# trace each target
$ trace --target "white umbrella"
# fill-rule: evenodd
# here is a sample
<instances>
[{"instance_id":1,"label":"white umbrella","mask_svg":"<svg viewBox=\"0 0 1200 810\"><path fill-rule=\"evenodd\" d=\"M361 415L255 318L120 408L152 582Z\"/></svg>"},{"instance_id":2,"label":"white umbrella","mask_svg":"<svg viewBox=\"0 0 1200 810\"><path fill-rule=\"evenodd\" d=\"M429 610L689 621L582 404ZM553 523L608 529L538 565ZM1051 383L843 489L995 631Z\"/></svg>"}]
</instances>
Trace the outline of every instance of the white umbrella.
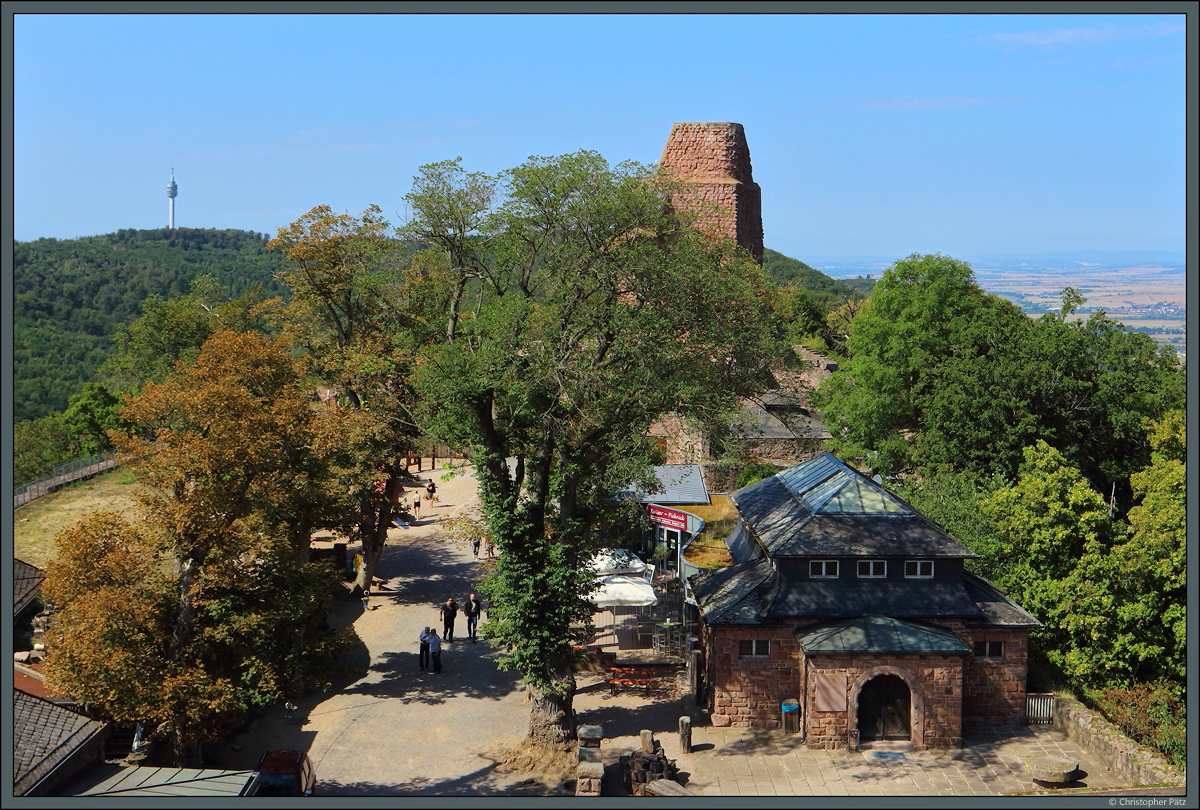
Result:
<instances>
[{"instance_id":1,"label":"white umbrella","mask_svg":"<svg viewBox=\"0 0 1200 810\"><path fill-rule=\"evenodd\" d=\"M591 594L590 599L598 609L613 607L636 607L652 605L658 601L653 589L643 578L624 575L611 575L597 578L601 586Z\"/></svg>"},{"instance_id":2,"label":"white umbrella","mask_svg":"<svg viewBox=\"0 0 1200 810\"><path fill-rule=\"evenodd\" d=\"M642 574L648 566L632 552L627 549L610 549L602 549L592 557L592 565L596 573L600 577L616 574Z\"/></svg>"}]
</instances>

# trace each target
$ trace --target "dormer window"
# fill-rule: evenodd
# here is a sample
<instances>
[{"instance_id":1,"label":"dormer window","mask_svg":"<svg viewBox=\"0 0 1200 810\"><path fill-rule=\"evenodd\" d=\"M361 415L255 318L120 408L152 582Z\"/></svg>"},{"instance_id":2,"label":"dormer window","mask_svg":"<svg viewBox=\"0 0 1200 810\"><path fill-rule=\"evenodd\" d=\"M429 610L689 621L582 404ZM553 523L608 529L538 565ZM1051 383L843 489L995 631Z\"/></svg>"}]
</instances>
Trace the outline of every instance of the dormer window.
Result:
<instances>
[{"instance_id":1,"label":"dormer window","mask_svg":"<svg viewBox=\"0 0 1200 810\"><path fill-rule=\"evenodd\" d=\"M905 563L905 578L919 578L924 579L933 577L934 563L932 560L907 560Z\"/></svg>"},{"instance_id":2,"label":"dormer window","mask_svg":"<svg viewBox=\"0 0 1200 810\"><path fill-rule=\"evenodd\" d=\"M810 563L810 578L837 578L839 575L839 560L812 560Z\"/></svg>"},{"instance_id":3,"label":"dormer window","mask_svg":"<svg viewBox=\"0 0 1200 810\"><path fill-rule=\"evenodd\" d=\"M857 564L857 572L859 578L886 578L886 560L860 560Z\"/></svg>"}]
</instances>

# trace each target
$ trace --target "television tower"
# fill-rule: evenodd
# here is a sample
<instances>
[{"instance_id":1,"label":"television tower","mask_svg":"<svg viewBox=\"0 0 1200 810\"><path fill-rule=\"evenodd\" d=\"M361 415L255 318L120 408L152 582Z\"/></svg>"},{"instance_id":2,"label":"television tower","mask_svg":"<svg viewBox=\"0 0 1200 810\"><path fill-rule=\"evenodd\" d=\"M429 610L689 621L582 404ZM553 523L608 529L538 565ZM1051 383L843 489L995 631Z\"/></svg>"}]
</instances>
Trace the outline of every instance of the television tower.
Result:
<instances>
[{"instance_id":1,"label":"television tower","mask_svg":"<svg viewBox=\"0 0 1200 810\"><path fill-rule=\"evenodd\" d=\"M175 229L175 198L177 195L177 185L175 182L172 167L170 180L166 188L166 193L169 199L169 220L168 229Z\"/></svg>"}]
</instances>

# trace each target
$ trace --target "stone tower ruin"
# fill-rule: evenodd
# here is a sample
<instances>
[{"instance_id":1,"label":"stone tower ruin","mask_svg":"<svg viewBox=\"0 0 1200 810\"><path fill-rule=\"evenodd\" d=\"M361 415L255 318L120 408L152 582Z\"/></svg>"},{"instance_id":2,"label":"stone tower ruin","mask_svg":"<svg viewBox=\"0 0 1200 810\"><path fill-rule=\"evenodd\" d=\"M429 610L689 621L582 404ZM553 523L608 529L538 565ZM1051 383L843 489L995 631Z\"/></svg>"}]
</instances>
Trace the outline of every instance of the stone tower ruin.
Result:
<instances>
[{"instance_id":1,"label":"stone tower ruin","mask_svg":"<svg viewBox=\"0 0 1200 810\"><path fill-rule=\"evenodd\" d=\"M699 215L699 226L720 236L733 238L761 263L763 254L763 235L761 215L761 194L759 186L753 182L749 149L742 124L729 122L705 123L675 123L672 127L660 161L662 167L672 171L677 178L687 183L691 193L683 199L673 200L682 210L690 210Z\"/></svg>"}]
</instances>

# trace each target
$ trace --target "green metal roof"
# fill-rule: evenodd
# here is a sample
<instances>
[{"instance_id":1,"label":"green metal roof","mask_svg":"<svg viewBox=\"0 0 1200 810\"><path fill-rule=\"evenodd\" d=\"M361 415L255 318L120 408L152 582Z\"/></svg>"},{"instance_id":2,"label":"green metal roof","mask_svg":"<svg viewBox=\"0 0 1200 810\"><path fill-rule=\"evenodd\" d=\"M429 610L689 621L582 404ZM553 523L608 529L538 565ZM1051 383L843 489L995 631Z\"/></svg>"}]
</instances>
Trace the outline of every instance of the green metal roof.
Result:
<instances>
[{"instance_id":1,"label":"green metal roof","mask_svg":"<svg viewBox=\"0 0 1200 810\"><path fill-rule=\"evenodd\" d=\"M971 653L970 648L952 632L941 628L922 625L882 616L864 616L802 627L796 631L798 642L806 653L909 653L942 654Z\"/></svg>"}]
</instances>

